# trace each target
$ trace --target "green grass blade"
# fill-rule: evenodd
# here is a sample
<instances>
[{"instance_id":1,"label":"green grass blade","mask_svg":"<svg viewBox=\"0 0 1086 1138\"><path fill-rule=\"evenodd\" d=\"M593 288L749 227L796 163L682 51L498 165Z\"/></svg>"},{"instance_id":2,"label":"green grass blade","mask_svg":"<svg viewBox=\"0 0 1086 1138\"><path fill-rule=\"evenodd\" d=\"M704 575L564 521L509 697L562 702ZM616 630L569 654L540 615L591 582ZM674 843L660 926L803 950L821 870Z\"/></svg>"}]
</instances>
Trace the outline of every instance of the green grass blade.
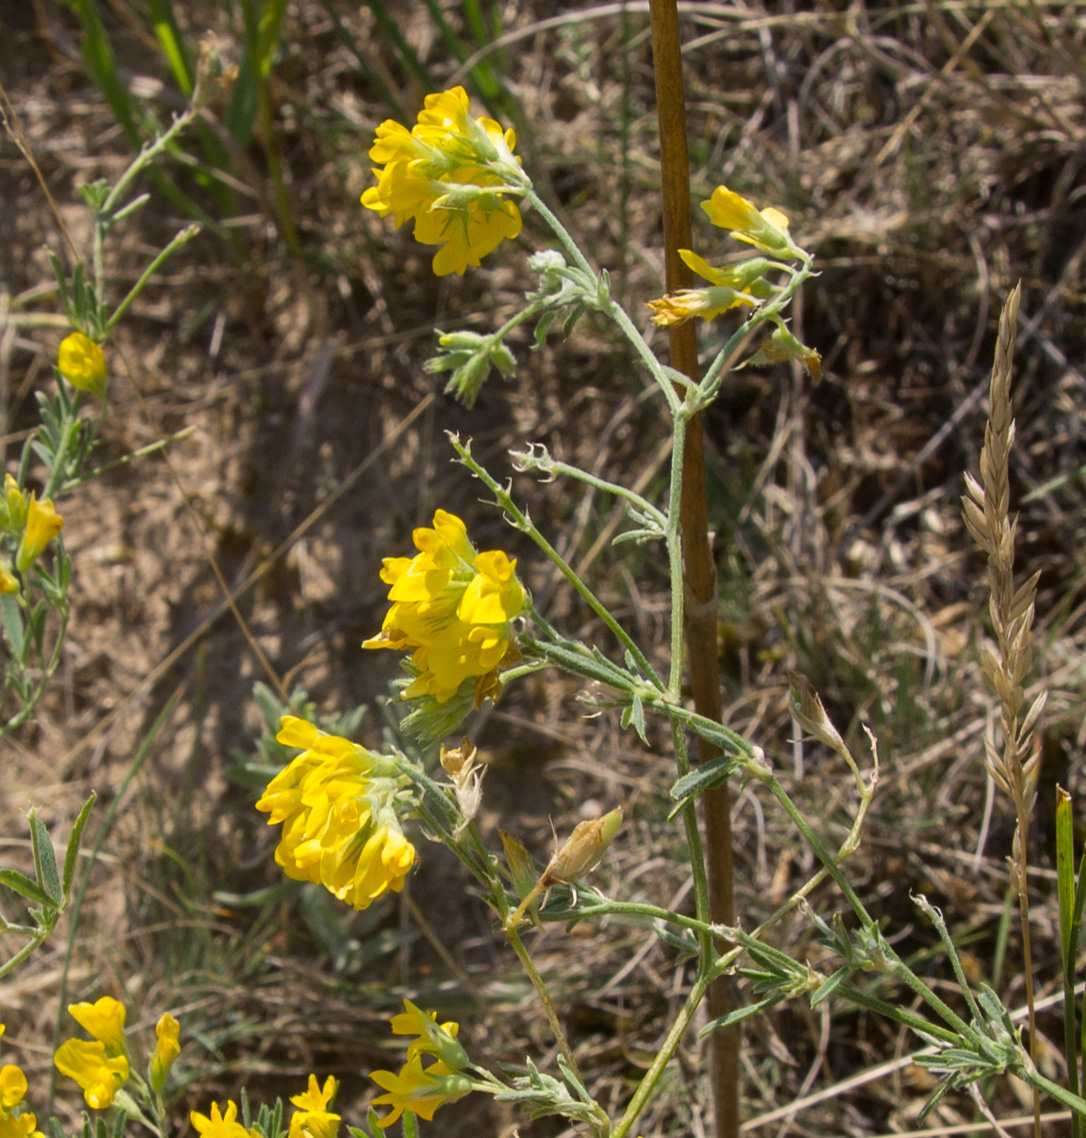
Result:
<instances>
[{"instance_id":1,"label":"green grass blade","mask_svg":"<svg viewBox=\"0 0 1086 1138\"><path fill-rule=\"evenodd\" d=\"M142 143L142 137L137 122L137 109L128 91L118 76L115 58L106 31L92 0L68 0L69 5L80 21L84 30L82 53L91 72L133 148L138 150Z\"/></svg>"},{"instance_id":2,"label":"green grass blade","mask_svg":"<svg viewBox=\"0 0 1086 1138\"><path fill-rule=\"evenodd\" d=\"M1064 997L1064 1041L1067 1066L1068 1089L1077 1095L1079 1090L1079 1057L1077 1053L1077 1040L1074 986L1075 959L1077 950L1078 928L1076 917L1076 887L1074 867L1074 851L1073 814L1071 796L1060 787L1056 787L1056 848L1057 890ZM1081 1137L1081 1121L1073 1117L1072 1130L1074 1138Z\"/></svg>"},{"instance_id":3,"label":"green grass blade","mask_svg":"<svg viewBox=\"0 0 1086 1138\"><path fill-rule=\"evenodd\" d=\"M149 4L155 33L166 56L175 79L186 98L191 96L194 86L194 75L181 33L175 18L170 0L149 0Z\"/></svg>"},{"instance_id":4,"label":"green grass blade","mask_svg":"<svg viewBox=\"0 0 1086 1138\"><path fill-rule=\"evenodd\" d=\"M402 63L422 84L429 93L440 89L438 82L401 33L395 21L389 14L384 0L365 0L376 20L381 33L394 47Z\"/></svg>"}]
</instances>

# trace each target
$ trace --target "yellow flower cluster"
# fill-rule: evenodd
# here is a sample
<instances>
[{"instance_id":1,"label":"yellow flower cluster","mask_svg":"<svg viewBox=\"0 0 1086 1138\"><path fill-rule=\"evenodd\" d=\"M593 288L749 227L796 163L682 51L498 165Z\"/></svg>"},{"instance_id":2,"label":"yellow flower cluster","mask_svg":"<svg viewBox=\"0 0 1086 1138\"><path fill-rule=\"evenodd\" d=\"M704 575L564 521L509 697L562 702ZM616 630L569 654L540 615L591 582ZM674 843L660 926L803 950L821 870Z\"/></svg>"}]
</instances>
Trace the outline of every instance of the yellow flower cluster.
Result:
<instances>
[{"instance_id":1,"label":"yellow flower cluster","mask_svg":"<svg viewBox=\"0 0 1086 1138\"><path fill-rule=\"evenodd\" d=\"M21 1069L13 1064L6 1064L0 1068L0 1138L43 1138L41 1132L36 1129L36 1116L24 1108L16 1113L17 1108L23 1107L23 1102L27 1089L27 1080ZM5 1032L5 1025L0 1024L0 1037Z\"/></svg>"},{"instance_id":2,"label":"yellow flower cluster","mask_svg":"<svg viewBox=\"0 0 1086 1138\"><path fill-rule=\"evenodd\" d=\"M438 1025L436 1013L425 1013L405 998L405 1012L392 1017L391 1024L394 1035L417 1035L408 1048L407 1061L398 1074L388 1071L374 1071L371 1076L386 1093L373 1100L373 1105L389 1105L393 1110L378 1124L383 1130L395 1123L406 1110L431 1122L436 1109L442 1104L458 1100L473 1089L472 1080L461 1072L468 1062L468 1056L457 1040L458 1024L452 1021ZM427 1067L423 1068L423 1056L432 1056L437 1060Z\"/></svg>"},{"instance_id":3,"label":"yellow flower cluster","mask_svg":"<svg viewBox=\"0 0 1086 1138\"><path fill-rule=\"evenodd\" d=\"M110 997L103 997L93 1004L85 1003L69 1005L68 1011L80 1026L93 1036L93 1042L76 1039L67 1040L56 1052L54 1062L60 1072L75 1080L83 1090L86 1103L93 1109L104 1109L110 1106L117 1091L129 1079L130 1069L124 1034L126 1011L123 1005Z\"/></svg>"},{"instance_id":4,"label":"yellow flower cluster","mask_svg":"<svg viewBox=\"0 0 1086 1138\"><path fill-rule=\"evenodd\" d=\"M374 170L379 183L362 194L362 204L384 216L393 213L396 226L411 218L414 222L414 236L420 243L441 246L433 259L433 270L439 277L454 272L463 274L468 266L475 266L505 238L516 238L522 226L518 206L502 194L525 191L530 185L513 154L515 134L491 119L471 117L467 93L461 86L428 96L412 130L390 119L379 125L369 158L384 167Z\"/></svg>"},{"instance_id":5,"label":"yellow flower cluster","mask_svg":"<svg viewBox=\"0 0 1086 1138\"><path fill-rule=\"evenodd\" d=\"M387 598L392 602L379 635L364 642L364 648L387 648L412 652L411 662L418 674L404 692L405 699L428 695L443 704L453 697L465 680L475 678L477 692L491 692L497 666L509 651L511 642L510 622L523 610L526 594L514 574L516 562L500 551L477 553L468 538L463 520L441 509L434 514L433 527L415 529L412 540L419 552L414 558L384 558L381 579L391 587Z\"/></svg>"},{"instance_id":6,"label":"yellow flower cluster","mask_svg":"<svg viewBox=\"0 0 1086 1138\"><path fill-rule=\"evenodd\" d=\"M393 760L372 753L343 737L326 734L312 724L296 717L284 716L277 739L281 744L304 750L270 782L255 808L269 813L268 824L284 826L274 858L290 878L320 883L338 898L362 911L387 891L399 892L417 857L414 846L403 836L394 802L402 780Z\"/></svg>"},{"instance_id":7,"label":"yellow flower cluster","mask_svg":"<svg viewBox=\"0 0 1086 1138\"><path fill-rule=\"evenodd\" d=\"M688 267L708 281L712 287L680 290L648 303L653 312L653 323L662 326L679 324L697 315L707 320L740 305L753 306L772 295L774 290L762 275L774 266L772 262L760 257L742 262L728 270L718 270L691 250L683 249L678 252ZM714 225L731 230L731 236L777 258L790 259L799 254L788 233L789 219L773 206L759 211L749 200L721 185L707 201L702 202L702 208Z\"/></svg>"}]
</instances>

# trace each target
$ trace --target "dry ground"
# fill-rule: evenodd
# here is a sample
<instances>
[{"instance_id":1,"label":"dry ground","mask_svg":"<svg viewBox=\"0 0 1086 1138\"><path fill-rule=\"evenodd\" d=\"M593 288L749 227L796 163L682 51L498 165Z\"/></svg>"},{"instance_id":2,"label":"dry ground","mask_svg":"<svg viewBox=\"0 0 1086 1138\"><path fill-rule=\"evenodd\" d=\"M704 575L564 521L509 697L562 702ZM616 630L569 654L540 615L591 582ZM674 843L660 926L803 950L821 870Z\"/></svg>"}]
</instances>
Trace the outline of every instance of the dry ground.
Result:
<instances>
[{"instance_id":1,"label":"dry ground","mask_svg":"<svg viewBox=\"0 0 1086 1138\"><path fill-rule=\"evenodd\" d=\"M4 742L3 860L20 865L29 804L63 835L90 787L101 794L101 820L149 727L171 696L177 700L106 841L71 958L70 995L123 994L139 1026L179 1008L186 1035L185 1106L250 1085L254 1098L297 1090L309 1069L343 1078L342 1113L358 1112L387 1030L382 1023L404 993L456 1012L469 1046L513 1062L552 1047L527 989L454 864L429 847L406 896L359 916L278 882L268 833L230 772L261 730L252 684L270 680L222 600L210 558L233 588L267 568L238 604L277 677L303 685L323 712L344 712L385 693L395 661L358 649L384 612L378 568L439 505L464 515L479 546L510 548L547 617L576 636L600 637L587 615L449 462L446 429L474 437L477 457L505 477L508 447L531 439L590 469L661 485L665 429L638 373L611 332L589 320L536 354L520 341L518 379L492 382L471 414L449 401L424 369L436 328L493 328L532 284L524 261L543 233L530 217L522 237L463 278L434 279L425 250L358 205L374 126L392 113L380 82L413 111L425 91L367 5L302 0L290 6L270 90L299 249L291 253L258 144L232 156L236 210L226 218L190 163L170 167L180 186L218 221L154 281L116 335L103 456L115 457L184 427L193 432L168 452L90 483L67 503L65 537L75 565L75 619L62 673L35 726ZM899 945L923 961L935 939L907 898L925 891L961 934L967 965L1016 1008L1023 1000L1016 936L998 963L1010 811L987 792L981 746L995 716L975 662L985 623L982 566L958 518L962 470L976 467L997 314L1014 281L1024 282L1015 395L1020 432L1012 472L1022 569L1042 569L1037 680L1051 686L1034 863L1041 994L1057 990L1049 808L1056 780L1080 792L1084 719L1083 469L1086 29L1079 4L687 5L691 155L699 198L721 182L786 211L821 271L794 315L797 331L824 354L821 385L785 371L735 373L708 419L710 487L721 588L721 668L730 725L764 747L809 812L835 835L850 816L851 782L818 750L795 745L785 695L789 669L805 672L859 752L865 722L879 738L884 782L851 872ZM503 48L489 56L527 168L638 314L662 283L651 55L643 6L566 11L544 0L512 0L500 9ZM546 851L550 827L622 801L630 817L606 870L616 888L670 901L686 895L678 835L663 824L669 758L643 750L608 718L583 719L571 685L551 677L513 690L472 728L490 758L485 817ZM132 150L78 52L83 30L65 6L4 4L0 76L54 200L78 243L88 236L77 186L121 172ZM553 928L539 946L545 969L563 975L570 1027L598 1093L620 1104L684 984L683 970L647 931L609 925L568 937ZM747 1028L744 1091L752 1119L902 1053L913 1043L843 1006L813 1014L796 1004ZM596 543L613 522L612 504L577 487L516 479L516 491L644 644L666 650L666 596L658 553ZM27 161L6 134L0 141L0 292L15 296L49 281L44 246L61 249L57 223ZM811 867L784 819L744 791L735 797L741 913L750 926ZM65 957L65 930L4 988L5 1046L44 1088ZM909 1068L806 1109L799 1133L866 1135L908 1129L928 1088ZM162 121L182 103L138 1L97 0L125 83ZM0 347L9 465L35 419L34 388L47 385L60 328L6 334ZM159 195L108 251L117 295L186 218ZM701 1133L703 1096L693 1042L643 1134ZM425 3L395 0L394 23L440 85L464 78ZM241 52L240 9L196 2L175 7L189 36L214 26L228 58ZM437 1133L498 1132L517 1120L470 1100L439 1114ZM781 937L820 962L810 926L797 920ZM455 37L470 42L464 6L440 4ZM942 1123L972 1119L968 1101L947 1101ZM314 524L272 564L268 558L315 512ZM377 741L384 718L372 709L359 738ZM1021 1109L1006 1089L994 1101L1004 1117ZM704 330L707 355L728 332Z\"/></svg>"}]
</instances>

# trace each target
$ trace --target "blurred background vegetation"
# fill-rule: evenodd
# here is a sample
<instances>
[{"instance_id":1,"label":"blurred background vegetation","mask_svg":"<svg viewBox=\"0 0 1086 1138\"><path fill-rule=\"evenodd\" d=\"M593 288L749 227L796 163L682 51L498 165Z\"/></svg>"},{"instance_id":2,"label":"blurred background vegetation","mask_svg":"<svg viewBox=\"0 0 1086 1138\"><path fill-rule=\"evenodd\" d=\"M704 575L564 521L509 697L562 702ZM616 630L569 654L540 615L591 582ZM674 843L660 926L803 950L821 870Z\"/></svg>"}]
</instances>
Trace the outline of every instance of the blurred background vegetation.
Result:
<instances>
[{"instance_id":1,"label":"blurred background vegetation","mask_svg":"<svg viewBox=\"0 0 1086 1138\"><path fill-rule=\"evenodd\" d=\"M360 1111L402 995L460 1018L467 1048L515 1063L552 1047L532 996L456 866L433 846L404 894L360 915L280 878L244 772L273 703L253 683L304 685L316 715L347 715L385 693L396 661L358 647L383 616L380 558L408 552L411 530L440 506L464 515L479 548L509 548L543 612L573 635L600 638L587 613L492 511L451 456L443 432L458 429L497 476L509 475L508 446L535 439L566 460L652 489L666 477L666 427L625 347L590 319L535 353L525 332L516 380L491 382L472 413L447 400L424 369L437 328L491 330L534 283L524 261L544 235L534 224L463 278L434 278L428 250L359 205L374 128L388 116L410 122L426 93L463 83L479 109L516 128L524 166L642 323L663 279L652 66L644 2L562 6L543 0L41 0L4 6L0 55L5 127L0 146L0 401L8 462L35 421L34 387L48 385L61 329L45 249L88 240L79 185L116 174L191 98L202 43L225 62L204 114L145 185L154 199L108 250L110 276L122 296L153 252L193 218L205 229L142 294L110 342L111 383L102 454L113 458L190 426L182 444L85 487L65 512L75 608L65 662L35 724L3 743L0 845L7 865L29 857L23 813L33 803L64 834L92 787L101 797L89 831L100 843L83 910L3 991L6 1039L36 1089L48 1086L58 1002L116 995L148 1034L166 1008L183 1023L179 1113L247 1085L254 1100L299 1092L309 1071L341 1078L340 1113ZM786 369L735 372L707 419L710 492L720 584L721 675L729 724L762 746L828 832L847 825L853 784L819 749L799 745L786 700L788 671L805 672L858 753L865 722L878 737L884 777L853 872L901 950L923 962L935 936L915 922L908 891L925 891L959 932L967 964L1015 1007L1023 1001L1004 867L1013 821L984 776L982 743L995 714L980 679L975 642L985 627L983 566L958 517L963 470L976 467L998 310L1016 279L1024 283L1015 384L1019 443L1012 457L1021 569L1041 569L1038 672L1053 690L1045 717L1035 870L1038 974L1056 979L1050 824L1054 783L1081 793L1086 701L1084 592L1086 360L1086 33L1082 3L682 3L694 195L724 184L785 212L822 273L795 311L795 331L824 356L820 385ZM673 902L689 890L662 794L672 771L663 734L648 751L607 718L584 719L566 682L545 677L517 687L470 726L489 762L484 815L546 855L551 831L622 802L629 818L601 875L622 891ZM809 1095L804 1134L904 1132L929 1089L921 1071L892 1061L912 1044L856 1010L793 1006L747 1025L744 1053L746 1112L754 1120ZM543 971L563 975L569 1027L597 1095L622 1102L684 984L684 967L649 930L610 923L542 939ZM608 545L621 513L583 486L540 486L518 475L515 492L647 648L666 652L666 579L656 551ZM809 870L784 819L742 792L735 803L740 914L749 928ZM643 1133L700 1134L704 1095L694 1039ZM442 1110L439 1133L508 1132L517 1119L469 1100ZM359 741L376 743L388 720L378 706L350 720ZM728 251L720 233L696 219L695 244L711 261ZM820 948L799 918L783 934L817 966ZM946 1099L938 1123L969 1122L972 1103ZM212 558L237 599L245 631L223 601ZM706 355L727 336L727 320L701 330ZM887 1062L885 1076L846 1090L837 1084ZM520 1129L526 1137L558 1133L547 1120Z\"/></svg>"}]
</instances>

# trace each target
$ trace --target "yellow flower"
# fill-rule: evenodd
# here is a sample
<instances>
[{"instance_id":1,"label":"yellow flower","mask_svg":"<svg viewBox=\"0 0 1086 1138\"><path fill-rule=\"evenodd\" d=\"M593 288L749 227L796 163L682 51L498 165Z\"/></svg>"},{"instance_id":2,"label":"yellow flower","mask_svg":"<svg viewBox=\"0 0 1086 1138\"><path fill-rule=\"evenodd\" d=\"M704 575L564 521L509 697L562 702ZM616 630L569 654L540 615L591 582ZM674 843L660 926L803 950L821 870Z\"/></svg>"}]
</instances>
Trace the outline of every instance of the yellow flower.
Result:
<instances>
[{"instance_id":1,"label":"yellow flower","mask_svg":"<svg viewBox=\"0 0 1086 1138\"><path fill-rule=\"evenodd\" d=\"M24 1109L18 1116L12 1112L22 1104L27 1088L27 1081L19 1066L7 1064L0 1068L0 1138L44 1138L36 1129L36 1118L34 1114ZM5 1025L0 1024L0 1036L4 1035Z\"/></svg>"},{"instance_id":2,"label":"yellow flower","mask_svg":"<svg viewBox=\"0 0 1086 1138\"><path fill-rule=\"evenodd\" d=\"M16 556L16 565L20 573L25 573L60 531L63 526L63 518L54 510L52 500L48 498L39 503L32 493L27 510L25 529Z\"/></svg>"},{"instance_id":3,"label":"yellow flower","mask_svg":"<svg viewBox=\"0 0 1086 1138\"><path fill-rule=\"evenodd\" d=\"M464 272L468 266L475 266L505 238L515 238L522 229L518 206L503 195L512 192L523 192L531 186L513 153L516 135L489 118L472 118L467 94L462 87L427 96L424 107L411 131L390 119L379 125L369 157L384 168L374 170L379 183L363 192L362 204L384 216L392 214L397 227L409 218L415 222L414 236L420 243L440 246L432 264L437 276Z\"/></svg>"},{"instance_id":4,"label":"yellow flower","mask_svg":"<svg viewBox=\"0 0 1086 1138\"><path fill-rule=\"evenodd\" d=\"M433 529L417 528L412 537L419 554L413 558L385 558L380 578L391 586L388 596L392 603L379 635L364 642L363 647L413 651L411 662L418 674L403 694L406 699L428 694L441 704L452 698L466 679L489 676L510 649L510 622L523 610L526 593L515 577L515 561L499 550L476 554L461 519L441 509L435 513Z\"/></svg>"},{"instance_id":5,"label":"yellow flower","mask_svg":"<svg viewBox=\"0 0 1086 1138\"><path fill-rule=\"evenodd\" d=\"M719 186L713 193L710 199L701 203L702 208L714 225L732 230L731 236L748 243L764 251L781 256L796 256L796 250L788 234L789 219L780 211L772 207L758 211L750 201L724 186Z\"/></svg>"},{"instance_id":6,"label":"yellow flower","mask_svg":"<svg viewBox=\"0 0 1086 1138\"><path fill-rule=\"evenodd\" d=\"M67 336L61 343L58 352L57 369L66 381L78 389L90 392L100 398L104 397L107 370L105 357L101 347L81 332L76 331Z\"/></svg>"},{"instance_id":7,"label":"yellow flower","mask_svg":"<svg viewBox=\"0 0 1086 1138\"><path fill-rule=\"evenodd\" d=\"M225 1116L221 1113L217 1103L212 1102L210 1117L194 1110L190 1114L190 1121L202 1138L262 1138L256 1129L246 1130L242 1124L236 1121L237 1107L233 1101L228 1101Z\"/></svg>"},{"instance_id":8,"label":"yellow flower","mask_svg":"<svg viewBox=\"0 0 1086 1138\"><path fill-rule=\"evenodd\" d=\"M155 1052L151 1060L149 1073L151 1085L156 1094L161 1094L170 1069L180 1052L179 1033L179 1021L169 1013L164 1013L156 1025L157 1044Z\"/></svg>"},{"instance_id":9,"label":"yellow flower","mask_svg":"<svg viewBox=\"0 0 1086 1138\"><path fill-rule=\"evenodd\" d=\"M125 1053L124 1027L126 1018L126 1010L123 1004L110 997L102 997L92 1005L85 1002L68 1006L69 1014L95 1039L103 1044L108 1054L113 1056Z\"/></svg>"},{"instance_id":10,"label":"yellow flower","mask_svg":"<svg viewBox=\"0 0 1086 1138\"><path fill-rule=\"evenodd\" d=\"M100 1041L89 1042L72 1038L65 1042L56 1052L54 1062L59 1071L75 1080L83 1090L86 1103L93 1109L105 1109L112 1103L114 1095L127 1079L129 1075L129 1062L123 1055L109 1057L105 1045Z\"/></svg>"},{"instance_id":11,"label":"yellow flower","mask_svg":"<svg viewBox=\"0 0 1086 1138\"><path fill-rule=\"evenodd\" d=\"M394 760L372 753L342 737L327 735L305 720L285 716L277 740L284 745L304 748L303 752L270 781L256 808L269 814L269 825L282 824L283 830L274 858L290 878L320 883L341 900L361 910L388 891L400 892L417 857L415 848L403 835L394 805L402 780Z\"/></svg>"},{"instance_id":12,"label":"yellow flower","mask_svg":"<svg viewBox=\"0 0 1086 1138\"><path fill-rule=\"evenodd\" d=\"M392 1035L417 1035L418 1039L412 1040L407 1049L408 1062L420 1055L433 1055L447 1063L456 1071L468 1062L468 1055L456 1040L460 1032L460 1025L454 1020L439 1024L437 1020L437 1012L425 1012L409 1000L404 1000L403 1005L406 1010L392 1017Z\"/></svg>"},{"instance_id":13,"label":"yellow flower","mask_svg":"<svg viewBox=\"0 0 1086 1138\"><path fill-rule=\"evenodd\" d=\"M0 562L0 595L7 595L19 592L20 586L18 579L13 575L5 563Z\"/></svg>"},{"instance_id":14,"label":"yellow flower","mask_svg":"<svg viewBox=\"0 0 1086 1138\"><path fill-rule=\"evenodd\" d=\"M291 1097L290 1102L300 1108L291 1117L288 1138L335 1138L341 1116L326 1110L337 1090L337 1081L330 1075L321 1089L315 1075L310 1074L307 1091Z\"/></svg>"},{"instance_id":15,"label":"yellow flower","mask_svg":"<svg viewBox=\"0 0 1086 1138\"><path fill-rule=\"evenodd\" d=\"M754 305L772 294L774 288L764 279L763 274L774 267L774 263L764 258L749 258L726 270L716 269L692 250L680 249L679 254L686 265L709 282L712 288L682 289L646 304L654 313L652 320L657 326L668 326L681 323L696 315L708 320L738 305Z\"/></svg>"},{"instance_id":16,"label":"yellow flower","mask_svg":"<svg viewBox=\"0 0 1086 1138\"><path fill-rule=\"evenodd\" d=\"M388 1105L394 1109L377 1124L383 1130L395 1123L406 1109L431 1122L436 1109L444 1103L456 1101L472 1090L471 1079L456 1072L441 1060L423 1070L421 1056L417 1055L403 1066L399 1074L381 1070L372 1072L371 1077L387 1093L374 1099L373 1106Z\"/></svg>"}]
</instances>

